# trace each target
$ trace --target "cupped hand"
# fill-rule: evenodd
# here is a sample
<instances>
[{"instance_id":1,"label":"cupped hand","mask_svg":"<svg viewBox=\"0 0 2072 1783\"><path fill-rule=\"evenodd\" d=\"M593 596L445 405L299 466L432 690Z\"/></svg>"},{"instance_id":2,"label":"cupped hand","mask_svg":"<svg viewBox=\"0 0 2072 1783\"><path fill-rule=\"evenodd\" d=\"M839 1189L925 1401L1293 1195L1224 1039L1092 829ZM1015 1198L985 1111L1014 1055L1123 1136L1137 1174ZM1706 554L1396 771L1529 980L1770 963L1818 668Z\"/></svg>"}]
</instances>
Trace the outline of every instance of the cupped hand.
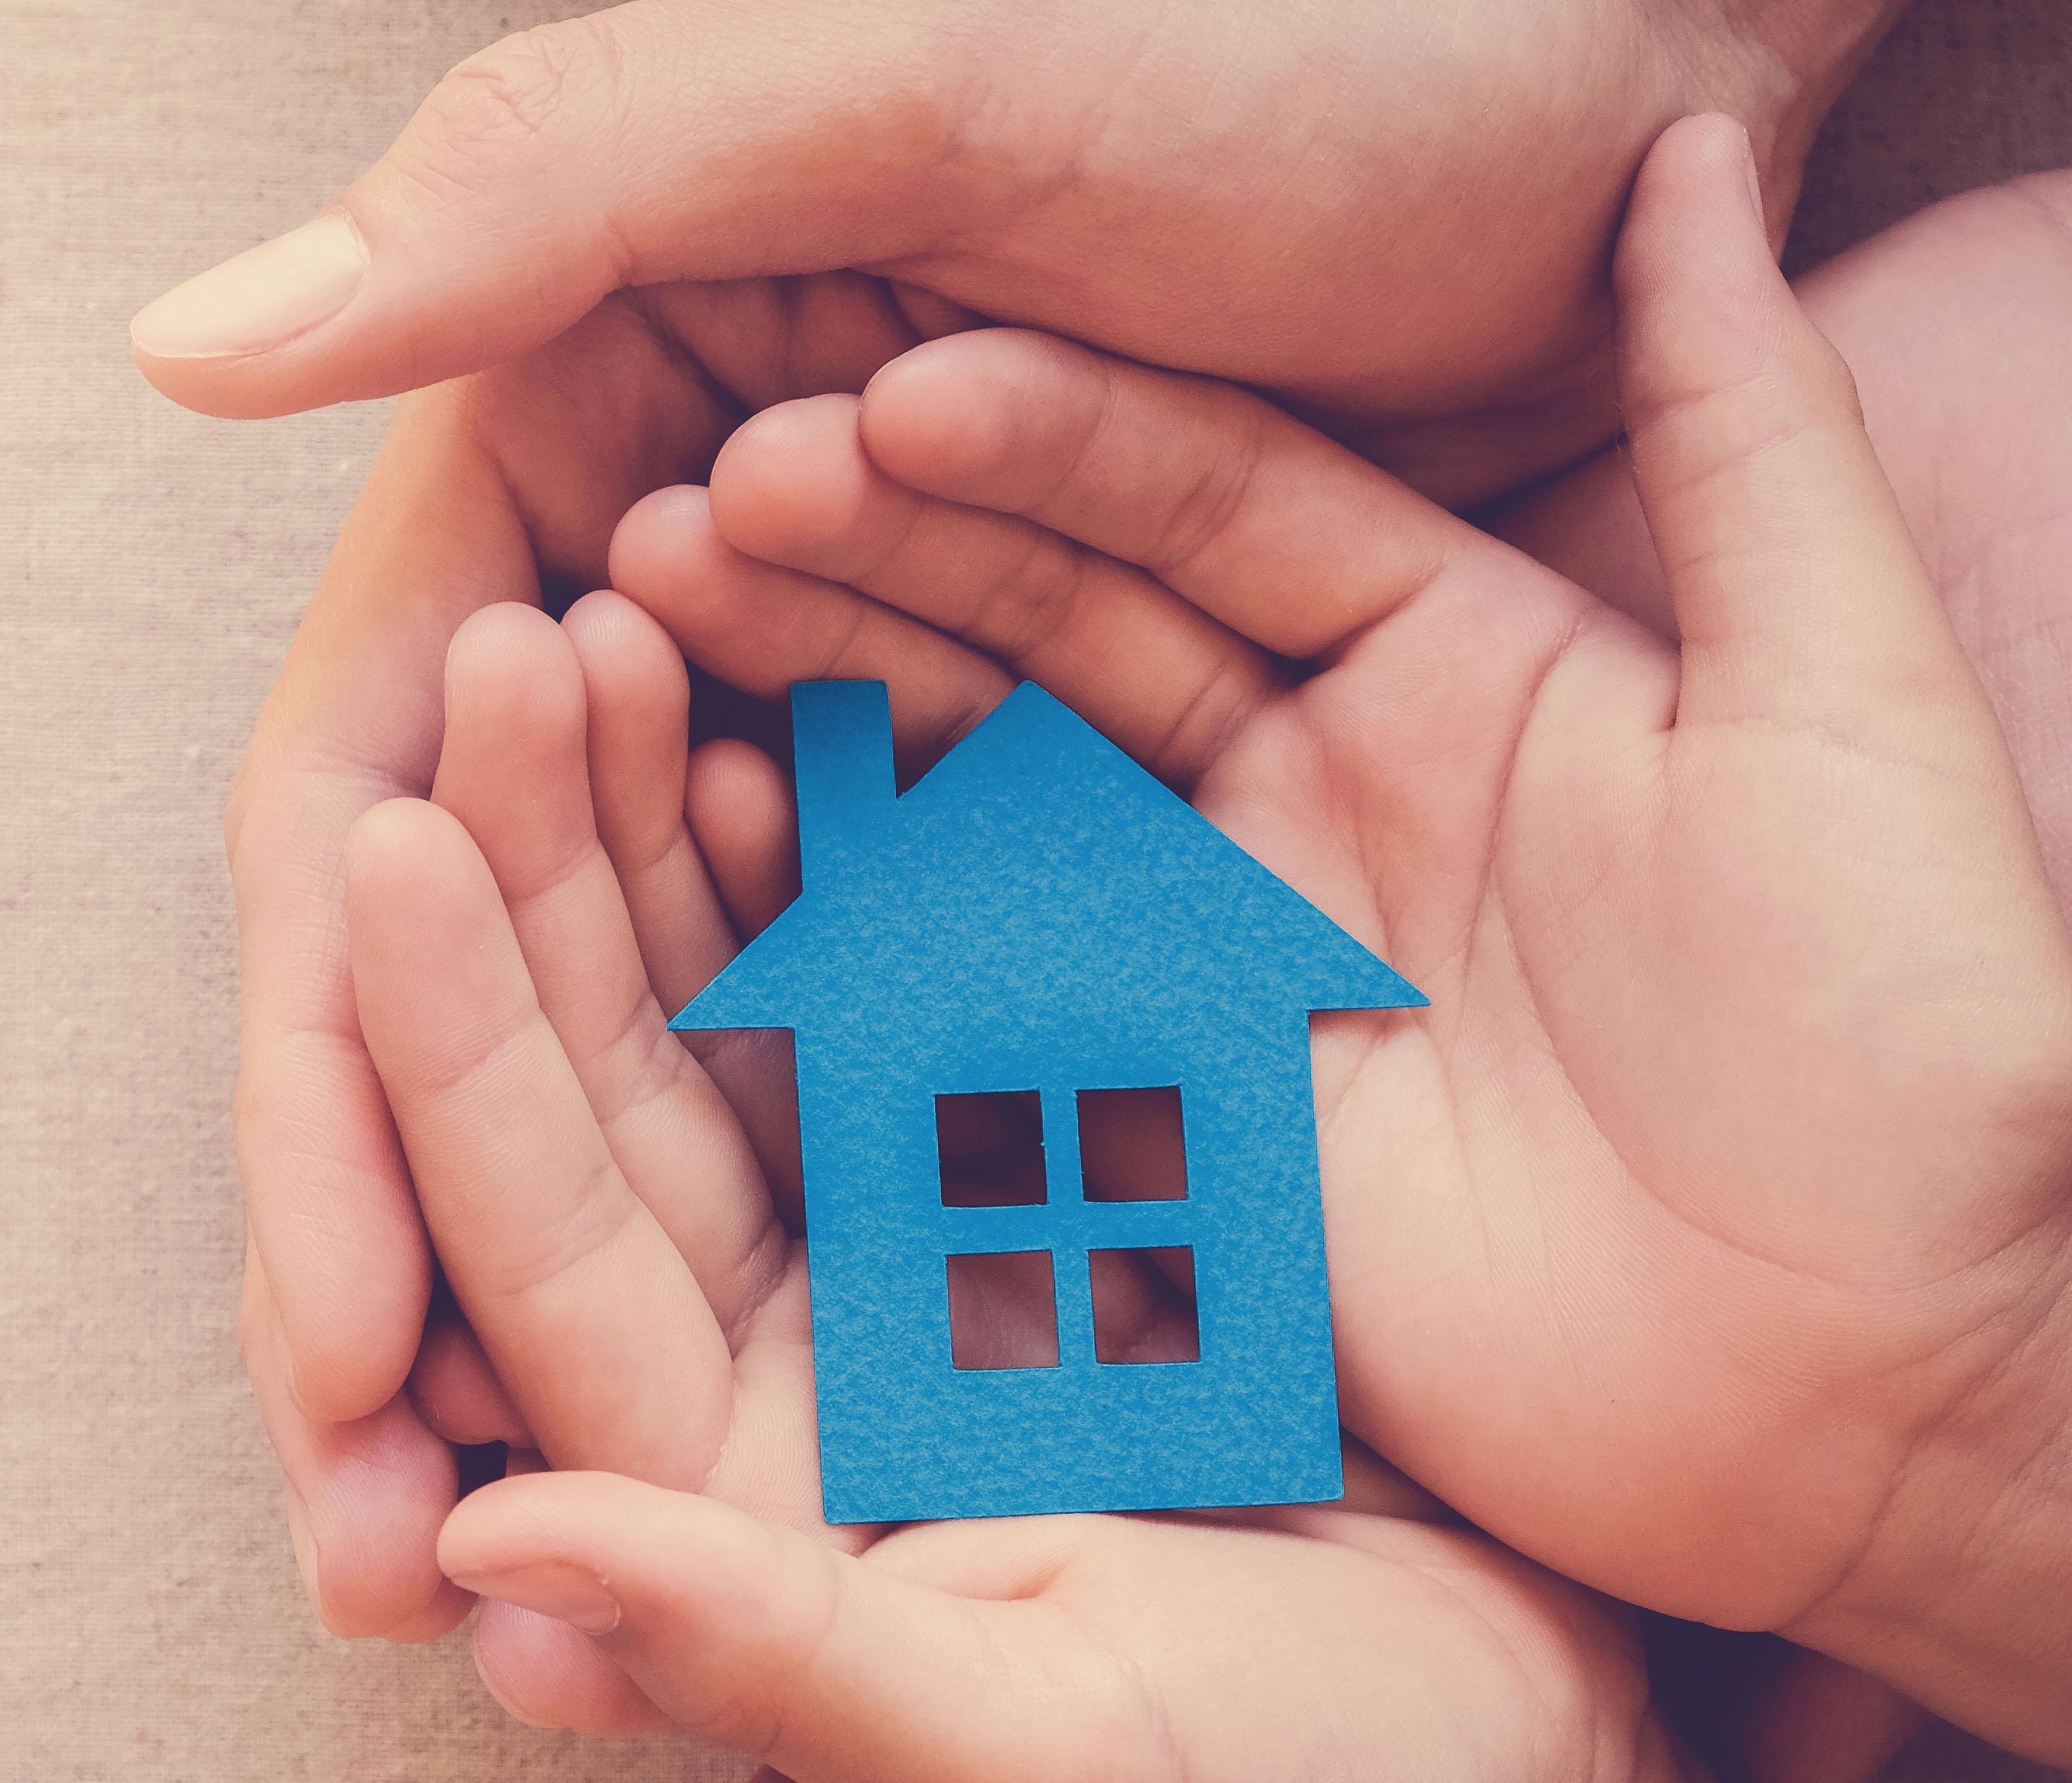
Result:
<instances>
[{"instance_id":1,"label":"cupped hand","mask_svg":"<svg viewBox=\"0 0 2072 1783\"><path fill-rule=\"evenodd\" d=\"M2066 1352L2072 962L2011 761L1864 438L1846 369L1799 310L1770 261L1739 133L1715 120L1671 129L1641 175L1621 244L1622 384L1638 493L1667 570L1678 646L1245 396L1006 331L935 343L880 375L862 402L832 397L765 416L734 437L702 492L652 497L620 529L613 571L708 668L759 692L806 675L885 675L913 749L939 748L1023 673L1075 704L1431 993L1429 1013L1321 1021L1315 1058L1343 1410L1350 1428L1495 1534L1598 1588L1690 1617L1794 1633L2000 1739L2056 1753L2072 1748L2061 1639L2067 1522L2041 1396Z\"/></svg>"},{"instance_id":2,"label":"cupped hand","mask_svg":"<svg viewBox=\"0 0 2072 1783\"><path fill-rule=\"evenodd\" d=\"M477 606L594 584L611 523L648 490L705 475L718 440L741 415L783 397L859 388L887 357L984 314L1040 323L1161 362L1261 382L1450 499L1511 485L1608 433L1602 251L1633 166L1658 125L1695 103L1729 104L1759 122L1773 225L1782 226L1813 125L1898 0L1814 0L1788 8L1612 1L1459 8L1348 0L1274 16L1223 0L1160 8L948 0L862 9L827 0L747 8L644 0L509 39L455 69L379 163L313 224L167 295L137 320L138 363L168 394L212 413L255 415L462 378L406 403L335 553L239 778L226 823L237 889L245 997L237 1140L253 1230L243 1328L259 1403L286 1467L298 1555L326 1621L342 1633L436 1633L461 1608L432 1567L429 1535L454 1494L453 1461L400 1395L433 1279L413 1202L345 992L337 883L345 829L376 799L426 789L439 738L439 668L454 627Z\"/></svg>"},{"instance_id":3,"label":"cupped hand","mask_svg":"<svg viewBox=\"0 0 2072 1783\"><path fill-rule=\"evenodd\" d=\"M347 866L351 954L361 1016L459 1313L429 1347L428 1405L476 1421L475 1434L538 1448L557 1473L523 1472L462 1502L441 1535L441 1563L465 1587L496 1600L477 1632L483 1677L526 1718L620 1735L676 1723L762 1756L800 1780L1104 1778L1542 1775L1667 1779L1688 1769L1649 1705L1638 1638L1628 1614L1434 1517L1429 1501L1355 1450L1343 1506L1163 1518L1073 1517L837 1530L819 1520L804 1261L783 1147L734 1118L728 1073L768 1074L724 1045L698 1062L665 1030L665 1015L787 897L789 811L775 765L745 746L716 746L685 767L683 664L654 622L608 594L579 602L562 628L524 607L492 608L454 641L435 803L384 803L357 824ZM1154 1326L1161 1301L1124 1308Z\"/></svg>"},{"instance_id":4,"label":"cupped hand","mask_svg":"<svg viewBox=\"0 0 2072 1783\"><path fill-rule=\"evenodd\" d=\"M923 337L878 281L832 274L775 289L726 287L609 301L549 347L508 367L406 398L261 717L228 805L225 829L237 898L244 978L237 1140L253 1236L240 1329L259 1405L286 1471L296 1549L312 1599L335 1633L418 1639L444 1632L467 1610L436 1568L433 1541L455 1493L454 1459L405 1393L434 1276L409 1176L358 1029L345 962L340 873L345 836L354 819L380 798L430 788L445 717L441 669L450 637L468 613L498 601L536 602L601 581L610 530L630 504L660 483L704 475L719 443L745 413L791 396L858 388L877 367Z\"/></svg>"},{"instance_id":5,"label":"cupped hand","mask_svg":"<svg viewBox=\"0 0 2072 1783\"><path fill-rule=\"evenodd\" d=\"M614 292L860 268L920 298L1062 332L1148 361L1257 384L1456 498L1515 485L1610 433L1605 253L1631 175L1652 136L1674 117L1710 104L1756 121L1774 218L1782 228L1819 118L1901 0L1803 0L1790 8L1609 0L1433 8L1419 0L1337 0L1263 17L1235 0L1120 7L1097 0L1034 9L1006 0L910 0L862 10L835 0L742 9L700 0L640 0L508 38L442 80L384 157L314 222L167 294L137 318L138 364L169 395L210 412L249 416L401 391L517 358L569 330Z\"/></svg>"}]
</instances>

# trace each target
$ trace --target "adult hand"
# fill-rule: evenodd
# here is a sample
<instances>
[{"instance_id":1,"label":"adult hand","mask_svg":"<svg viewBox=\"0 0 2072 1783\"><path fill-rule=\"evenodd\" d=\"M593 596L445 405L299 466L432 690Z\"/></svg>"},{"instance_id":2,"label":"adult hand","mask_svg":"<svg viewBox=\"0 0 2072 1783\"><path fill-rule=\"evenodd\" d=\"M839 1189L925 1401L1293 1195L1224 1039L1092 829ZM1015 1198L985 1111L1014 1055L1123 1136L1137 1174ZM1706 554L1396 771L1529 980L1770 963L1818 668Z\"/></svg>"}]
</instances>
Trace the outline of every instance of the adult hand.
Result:
<instances>
[{"instance_id":1,"label":"adult hand","mask_svg":"<svg viewBox=\"0 0 2072 1783\"><path fill-rule=\"evenodd\" d=\"M225 415L273 413L493 368L406 402L336 553L249 752L227 817L245 969L238 1142L254 1235L244 1329L259 1401L287 1469L298 1553L325 1619L341 1633L432 1633L459 1610L431 1567L430 1533L453 1494L453 1463L400 1395L433 1275L408 1184L345 993L337 885L345 829L376 798L427 787L439 733L439 664L460 618L482 604L595 583L611 522L648 489L705 475L718 441L740 415L787 396L859 387L886 358L983 313L1041 323L1160 361L1262 382L1450 499L1484 493L1572 455L1609 430L1602 253L1632 167L1659 123L1697 103L1729 105L1757 125L1777 228L1818 116L1900 0L1469 6L1344 0L1276 17L1224 0L1152 9L964 0L861 9L828 0L746 8L649 1L515 37L456 68L378 165L315 222L169 294L138 318L138 363L178 401Z\"/></svg>"},{"instance_id":2,"label":"adult hand","mask_svg":"<svg viewBox=\"0 0 2072 1783\"><path fill-rule=\"evenodd\" d=\"M1667 565L1681 650L1244 396L1009 333L935 343L881 375L865 397L804 403L749 423L722 454L709 497L656 496L621 526L614 580L668 619L698 660L754 688L821 668L887 675L912 726L985 707L1007 672L1034 675L1072 701L1432 992L1431 1013L1320 1022L1318 1095L1347 1426L1492 1532L1600 1589L1716 1624L1783 1629L1877 1672L1992 1736L2057 1756L2072 1749L2062 1624L2072 1543L2056 1413L2038 1413L2072 1342L2064 1237L2072 1222L2072 961L2009 759L1861 431L1846 372L1781 289L1728 130L1699 121L1670 131L1639 180L1620 249L1625 394L1641 498Z\"/></svg>"},{"instance_id":3,"label":"adult hand","mask_svg":"<svg viewBox=\"0 0 2072 1783\"><path fill-rule=\"evenodd\" d=\"M992 318L1042 326L1143 359L1258 384L1453 499L1513 485L1610 433L1605 253L1634 168L1668 120L1712 105L1752 121L1778 228L1794 200L1799 163L1826 105L1901 0L1429 6L1421 0L1332 0L1275 15L1228 0L1134 8L1087 0L1037 10L1006 0L913 0L863 10L828 0L744 8L679 0L638 1L499 43L443 80L388 154L318 220L160 298L134 324L139 364L169 395L213 413L253 416L397 392L515 359L565 333L615 291L639 287L665 315L680 285L859 268Z\"/></svg>"}]
</instances>

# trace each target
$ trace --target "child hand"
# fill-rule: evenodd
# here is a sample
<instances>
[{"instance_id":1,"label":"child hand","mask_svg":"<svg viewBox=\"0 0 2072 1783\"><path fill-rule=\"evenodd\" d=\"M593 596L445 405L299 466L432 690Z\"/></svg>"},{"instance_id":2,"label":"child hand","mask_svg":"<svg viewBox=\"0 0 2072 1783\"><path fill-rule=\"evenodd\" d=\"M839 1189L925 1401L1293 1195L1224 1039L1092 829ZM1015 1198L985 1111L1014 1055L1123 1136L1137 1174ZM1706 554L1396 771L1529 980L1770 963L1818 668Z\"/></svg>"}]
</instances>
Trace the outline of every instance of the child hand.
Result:
<instances>
[{"instance_id":1,"label":"child hand","mask_svg":"<svg viewBox=\"0 0 2072 1783\"><path fill-rule=\"evenodd\" d=\"M613 572L711 670L758 694L812 676L883 676L911 751L941 750L1021 675L1050 685L1431 994L1429 1013L1320 1021L1315 1062L1345 1418L1353 1431L1505 1540L1596 1586L1687 1617L1784 1631L1868 1666L2000 1740L2072 1752L2062 1631L2071 1508L2033 1407L2068 1352L2066 1139L2072 1135L2072 963L2007 754L1865 442L1846 373L1778 277L1750 193L1740 133L1703 120L1671 129L1642 171L1618 254L1623 391L1638 484L1671 584L1680 650L1244 395L1007 331L920 347L853 399L821 397L752 420L722 453L711 491L652 497L621 526Z\"/></svg>"},{"instance_id":2,"label":"child hand","mask_svg":"<svg viewBox=\"0 0 2072 1783\"><path fill-rule=\"evenodd\" d=\"M446 1433L539 1447L559 1473L513 1477L466 1498L442 1536L441 1563L461 1584L500 1602L478 1625L478 1663L503 1699L528 1719L619 1734L676 1722L760 1755L801 1781L917 1777L1001 1783L1067 1777L1490 1776L1553 1769L1667 1778L1680 1766L1652 1712L1630 1618L1470 1532L1431 1522L1430 1502L1355 1451L1344 1505L1204 1517L1033 1518L874 1530L828 1528L819 1521L803 1246L775 1129L745 1130L718 1087L767 1113L767 1074L734 1048L694 1062L664 1020L783 899L787 811L775 766L750 750L721 745L684 766L687 681L673 645L629 602L606 594L579 602L561 628L528 607L492 607L462 627L449 659L446 736L432 804L383 804L355 830L346 894L357 1004L447 1280L465 1320L430 1343L418 1395ZM464 1358L479 1342L498 1386Z\"/></svg>"}]
</instances>

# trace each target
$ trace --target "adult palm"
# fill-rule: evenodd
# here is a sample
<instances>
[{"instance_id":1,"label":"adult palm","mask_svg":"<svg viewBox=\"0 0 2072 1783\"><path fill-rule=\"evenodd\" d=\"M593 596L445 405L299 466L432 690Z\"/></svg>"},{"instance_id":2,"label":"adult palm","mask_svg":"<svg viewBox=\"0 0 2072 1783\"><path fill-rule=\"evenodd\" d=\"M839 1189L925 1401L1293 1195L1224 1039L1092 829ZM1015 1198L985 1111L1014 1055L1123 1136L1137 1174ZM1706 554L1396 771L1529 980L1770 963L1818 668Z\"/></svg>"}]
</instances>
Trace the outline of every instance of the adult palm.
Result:
<instances>
[{"instance_id":1,"label":"adult palm","mask_svg":"<svg viewBox=\"0 0 2072 1783\"><path fill-rule=\"evenodd\" d=\"M1640 181L1621 252L1633 458L1674 602L1678 647L1247 398L1009 333L939 342L882 373L861 403L832 397L761 417L729 442L710 491L652 498L620 531L614 574L710 668L760 692L805 674L884 673L915 750L939 747L1019 672L1042 680L1192 794L1202 811L1397 963L1433 998L1429 1013L1320 1022L1315 1066L1347 1426L1494 1534L1597 1587L1684 1616L1793 1632L2004 1738L2062 1750L2062 1676L2046 1598L2010 1615L2008 1582L2059 1566L2027 1403L2063 1352L2072 966L2012 764L1862 434L1846 374L1784 296L1751 215L1720 183L1718 133L1673 131ZM1983 1559L1950 1530L1951 1504L2005 1510Z\"/></svg>"}]
</instances>

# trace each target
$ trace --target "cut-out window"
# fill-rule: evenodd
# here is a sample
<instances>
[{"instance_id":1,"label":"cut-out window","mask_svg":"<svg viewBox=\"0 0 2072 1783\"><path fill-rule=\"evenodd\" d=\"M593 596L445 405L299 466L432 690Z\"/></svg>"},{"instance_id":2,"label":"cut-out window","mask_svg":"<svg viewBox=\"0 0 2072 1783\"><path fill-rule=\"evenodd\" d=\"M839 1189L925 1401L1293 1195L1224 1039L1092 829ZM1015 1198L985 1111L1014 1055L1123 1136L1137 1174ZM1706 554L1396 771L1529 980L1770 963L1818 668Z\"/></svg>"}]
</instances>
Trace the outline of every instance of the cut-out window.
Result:
<instances>
[{"instance_id":1,"label":"cut-out window","mask_svg":"<svg viewBox=\"0 0 2072 1783\"><path fill-rule=\"evenodd\" d=\"M946 1259L953 1367L960 1370L989 1370L1057 1366L1059 1360L1054 1273L1051 1252L1042 1251L981 1254L952 1254Z\"/></svg>"},{"instance_id":2,"label":"cut-out window","mask_svg":"<svg viewBox=\"0 0 2072 1783\"><path fill-rule=\"evenodd\" d=\"M1199 1335L1192 1247L1182 1246L1142 1249L1096 1249L1088 1252L1096 1359L1101 1363L1188 1362L1199 1359Z\"/></svg>"},{"instance_id":3,"label":"cut-out window","mask_svg":"<svg viewBox=\"0 0 2072 1783\"><path fill-rule=\"evenodd\" d=\"M1082 1180L1086 1199L1104 1202L1182 1200L1186 1198L1187 1180L1180 1090L1174 1086L1163 1087L1082 1090L1077 1098Z\"/></svg>"},{"instance_id":4,"label":"cut-out window","mask_svg":"<svg viewBox=\"0 0 2072 1783\"><path fill-rule=\"evenodd\" d=\"M1046 1199L1040 1095L1034 1090L938 1095L935 1099L942 1202L947 1206L967 1207L1042 1204Z\"/></svg>"}]
</instances>

